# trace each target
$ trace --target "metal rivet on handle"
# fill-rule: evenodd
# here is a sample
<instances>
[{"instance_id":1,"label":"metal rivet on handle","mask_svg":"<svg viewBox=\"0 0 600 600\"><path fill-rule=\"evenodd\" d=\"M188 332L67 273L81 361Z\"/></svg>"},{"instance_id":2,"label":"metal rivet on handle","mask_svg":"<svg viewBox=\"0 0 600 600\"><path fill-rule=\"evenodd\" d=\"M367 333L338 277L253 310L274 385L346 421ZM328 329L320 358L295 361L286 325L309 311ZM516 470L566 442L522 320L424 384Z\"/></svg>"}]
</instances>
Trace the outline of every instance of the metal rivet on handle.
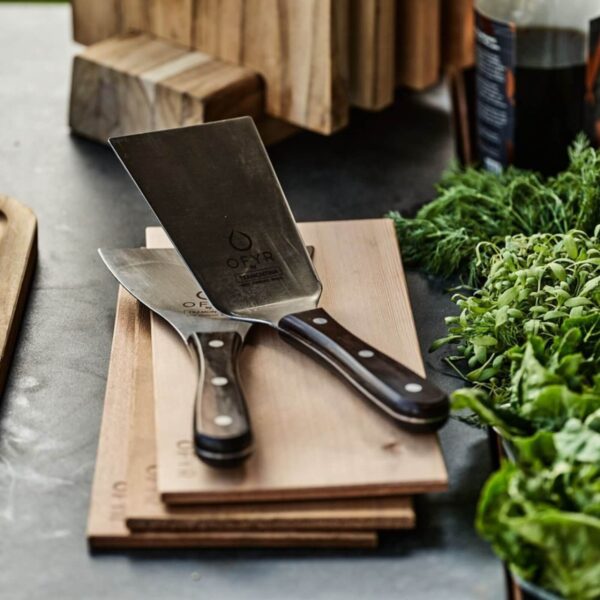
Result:
<instances>
[{"instance_id":1,"label":"metal rivet on handle","mask_svg":"<svg viewBox=\"0 0 600 600\"><path fill-rule=\"evenodd\" d=\"M412 393L416 393L421 392L423 388L421 384L415 383L410 383L405 385L405 390Z\"/></svg>"},{"instance_id":2,"label":"metal rivet on handle","mask_svg":"<svg viewBox=\"0 0 600 600\"><path fill-rule=\"evenodd\" d=\"M228 378L220 376L216 376L218 377L213 377L211 380L212 385L216 386L217 387L222 387L228 384L229 383Z\"/></svg>"},{"instance_id":3,"label":"metal rivet on handle","mask_svg":"<svg viewBox=\"0 0 600 600\"><path fill-rule=\"evenodd\" d=\"M374 352L371 350L367 349L363 349L358 352L358 355L363 358L371 358L374 356Z\"/></svg>"},{"instance_id":4,"label":"metal rivet on handle","mask_svg":"<svg viewBox=\"0 0 600 600\"><path fill-rule=\"evenodd\" d=\"M232 425L233 421L232 417L228 415L219 415L214 418L214 423L219 426L222 427L228 427L228 426Z\"/></svg>"},{"instance_id":5,"label":"metal rivet on handle","mask_svg":"<svg viewBox=\"0 0 600 600\"><path fill-rule=\"evenodd\" d=\"M313 323L317 325L323 325L328 323L327 319L320 317L318 317L313 319Z\"/></svg>"},{"instance_id":6,"label":"metal rivet on handle","mask_svg":"<svg viewBox=\"0 0 600 600\"><path fill-rule=\"evenodd\" d=\"M220 348L224 346L224 342L221 340L215 339L209 341L208 345L213 348Z\"/></svg>"}]
</instances>

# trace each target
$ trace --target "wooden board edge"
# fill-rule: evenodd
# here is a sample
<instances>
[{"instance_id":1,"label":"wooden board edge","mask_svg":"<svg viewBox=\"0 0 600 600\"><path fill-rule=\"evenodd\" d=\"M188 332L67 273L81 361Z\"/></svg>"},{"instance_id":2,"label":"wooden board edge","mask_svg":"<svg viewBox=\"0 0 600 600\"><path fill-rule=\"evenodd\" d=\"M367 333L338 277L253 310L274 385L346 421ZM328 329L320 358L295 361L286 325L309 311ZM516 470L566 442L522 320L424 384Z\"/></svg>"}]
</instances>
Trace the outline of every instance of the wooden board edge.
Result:
<instances>
[{"instance_id":1,"label":"wooden board edge","mask_svg":"<svg viewBox=\"0 0 600 600\"><path fill-rule=\"evenodd\" d=\"M161 533L132 533L122 536L106 536L92 535L88 536L88 545L91 551L106 551L144 549L203 549L226 548L244 549L253 548L322 548L355 549L375 549L378 544L378 534L374 532L348 532L344 531L328 532L318 532L272 531L244 533L227 531L183 534Z\"/></svg>"},{"instance_id":2,"label":"wooden board edge","mask_svg":"<svg viewBox=\"0 0 600 600\"><path fill-rule=\"evenodd\" d=\"M319 500L335 498L339 499L378 498L402 495L407 496L429 493L447 492L449 486L448 481L440 480L438 481L426 481L411 485L402 485L400 489L395 486L385 486L377 487L372 484L361 486L314 488L289 488L283 489L277 488L261 491L253 490L249 492L242 491L237 493L205 492L200 493L180 491L162 492L159 498L168 505L178 505L257 502Z\"/></svg>"},{"instance_id":3,"label":"wooden board edge","mask_svg":"<svg viewBox=\"0 0 600 600\"><path fill-rule=\"evenodd\" d=\"M28 298L31 288L37 260L38 246L38 227L37 218L32 209L11 197L0 194L0 215L4 214L8 220L14 219L17 214L26 221L28 231L26 233L28 240L26 252L21 258L21 263L24 264L18 288L14 297L12 314L9 320L4 340L4 346L0 348L0 398L4 391L15 350ZM4 246L10 246L11 238L14 234L9 226L4 235L0 234L0 250Z\"/></svg>"}]
</instances>

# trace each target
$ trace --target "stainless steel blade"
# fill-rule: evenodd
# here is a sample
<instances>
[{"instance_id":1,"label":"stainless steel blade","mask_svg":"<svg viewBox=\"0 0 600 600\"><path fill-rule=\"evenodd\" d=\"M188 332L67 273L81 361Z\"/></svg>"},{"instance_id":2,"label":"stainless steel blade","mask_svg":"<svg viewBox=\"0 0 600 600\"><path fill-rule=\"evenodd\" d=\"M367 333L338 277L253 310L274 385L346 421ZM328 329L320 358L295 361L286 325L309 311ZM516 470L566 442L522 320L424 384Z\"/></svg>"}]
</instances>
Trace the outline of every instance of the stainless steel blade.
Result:
<instances>
[{"instance_id":1,"label":"stainless steel blade","mask_svg":"<svg viewBox=\"0 0 600 600\"><path fill-rule=\"evenodd\" d=\"M193 333L238 332L243 339L252 325L226 318L214 309L177 253L171 249L156 249L138 248L136 249L100 249L99 254L106 265L121 285L143 304L166 320L179 334L186 343Z\"/></svg>"},{"instance_id":2,"label":"stainless steel blade","mask_svg":"<svg viewBox=\"0 0 600 600\"><path fill-rule=\"evenodd\" d=\"M114 138L109 141L125 167L158 217L172 241L211 302L221 312L232 316L277 325L282 316L316 307L321 293L322 287L299 233L284 195L252 119L245 117L184 128Z\"/></svg>"}]
</instances>

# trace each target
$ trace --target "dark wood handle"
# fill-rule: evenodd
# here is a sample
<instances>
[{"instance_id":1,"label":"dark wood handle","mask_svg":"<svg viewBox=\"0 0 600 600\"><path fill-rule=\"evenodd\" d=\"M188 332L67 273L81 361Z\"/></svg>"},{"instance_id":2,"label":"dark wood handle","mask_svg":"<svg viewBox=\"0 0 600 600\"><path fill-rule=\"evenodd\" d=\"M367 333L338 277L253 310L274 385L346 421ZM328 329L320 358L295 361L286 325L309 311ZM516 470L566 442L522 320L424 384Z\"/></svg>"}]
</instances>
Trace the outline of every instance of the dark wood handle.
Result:
<instances>
[{"instance_id":1,"label":"dark wood handle","mask_svg":"<svg viewBox=\"0 0 600 600\"><path fill-rule=\"evenodd\" d=\"M445 423L449 414L449 404L447 396L433 385L403 365L365 343L344 328L321 308L285 316L279 323L279 330L286 334L286 340L315 355L385 412L396 420L398 424L412 431L435 431Z\"/></svg>"},{"instance_id":2,"label":"dark wood handle","mask_svg":"<svg viewBox=\"0 0 600 600\"><path fill-rule=\"evenodd\" d=\"M203 333L191 335L191 341L198 355L199 363L199 380L196 395L194 421L194 435L196 451L199 457L209 465L222 467L238 465L251 454L253 441L248 413L238 374L237 362L242 346L242 340L239 334L234 332L223 332L219 333Z\"/></svg>"}]
</instances>

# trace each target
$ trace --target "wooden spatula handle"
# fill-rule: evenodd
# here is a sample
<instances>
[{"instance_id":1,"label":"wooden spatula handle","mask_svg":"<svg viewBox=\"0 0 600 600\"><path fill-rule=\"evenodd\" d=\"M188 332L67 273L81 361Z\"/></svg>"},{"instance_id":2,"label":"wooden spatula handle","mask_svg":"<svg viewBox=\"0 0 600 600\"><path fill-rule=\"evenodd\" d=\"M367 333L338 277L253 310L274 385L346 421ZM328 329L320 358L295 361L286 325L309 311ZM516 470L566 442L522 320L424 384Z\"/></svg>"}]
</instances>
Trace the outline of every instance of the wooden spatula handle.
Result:
<instances>
[{"instance_id":1,"label":"wooden spatula handle","mask_svg":"<svg viewBox=\"0 0 600 600\"><path fill-rule=\"evenodd\" d=\"M279 323L279 330L286 334L285 339L319 358L327 366L343 377L365 396L397 421L398 425L413 431L435 431L444 424L449 415L449 403L445 394L433 385L401 364L362 341L337 322L322 308L285 316Z\"/></svg>"},{"instance_id":2,"label":"wooden spatula handle","mask_svg":"<svg viewBox=\"0 0 600 600\"><path fill-rule=\"evenodd\" d=\"M248 412L238 374L237 362L242 346L242 339L237 332L222 332L220 333L200 333L192 335L190 340L197 352L199 363L199 379L196 394L194 422L194 435L196 452L203 461L212 466L224 467L235 466L241 463L251 454L253 440Z\"/></svg>"}]
</instances>

